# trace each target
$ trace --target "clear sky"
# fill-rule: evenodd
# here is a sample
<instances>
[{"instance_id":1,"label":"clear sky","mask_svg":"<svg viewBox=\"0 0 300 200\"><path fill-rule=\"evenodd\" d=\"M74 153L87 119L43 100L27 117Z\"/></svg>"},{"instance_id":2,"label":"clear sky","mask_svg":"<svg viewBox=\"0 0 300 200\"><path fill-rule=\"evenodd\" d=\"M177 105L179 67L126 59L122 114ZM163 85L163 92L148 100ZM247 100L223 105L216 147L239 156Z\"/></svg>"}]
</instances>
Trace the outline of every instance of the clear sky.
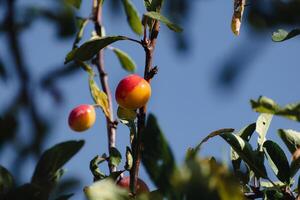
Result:
<instances>
[{"instance_id":1,"label":"clear sky","mask_svg":"<svg viewBox=\"0 0 300 200\"><path fill-rule=\"evenodd\" d=\"M246 125L256 121L258 114L251 110L249 102L250 98L257 99L261 94L274 99L280 104L296 102L300 99L299 90L299 44L297 38L281 43L272 43L270 31L259 38L253 36L246 20L242 26L240 37L235 37L230 29L230 25L232 13L232 1L214 0L216 1L199 1L193 5L188 23L183 24L192 47L185 53L179 53L175 48L174 41L169 29L162 25L154 60L154 65L159 65L159 73L152 82L152 88L153 94L149 104L149 111L155 114L173 150L178 163L182 163L187 148L196 144L211 131L222 128L232 128L239 129ZM58 86L64 90L65 100L62 106L57 107L46 92L40 90L38 102L45 113L56 110L54 115L55 125L44 147L45 149L59 142L73 139L78 140L83 138L86 142L84 147L66 166L68 171L65 176L79 176L82 181L82 187L92 183L92 176L89 170L89 162L95 155L105 153L107 148L105 120L100 110L98 112L96 125L85 133L77 134L70 130L67 123L69 111L78 104L93 103L88 88L87 75L83 70L69 78L60 80ZM43 74L62 64L66 54L72 46L72 40L64 41L56 39L54 27L45 25L41 20L33 25L32 29L23 35L23 44L29 64L36 80ZM238 79L237 86L223 90L216 86L217 74L220 69L221 63L240 45L248 45L250 48L243 49L245 54L249 51L259 51L258 55L254 57L249 66ZM124 34L136 37L130 30L124 17L113 12L106 6L104 10L104 21L107 34L112 35ZM128 74L121 67L113 54L107 50L105 54L105 61L110 80L109 80L113 93L118 81ZM201 155L205 156L212 155L221 160L228 160L229 146L219 138L215 138L204 145ZM127 42L120 42L115 45L127 51L135 60L138 66L138 74L143 75L144 55L142 48ZM279 128L293 128L300 131L298 123L275 117L267 137L279 141L275 131ZM117 138L117 147L124 152L125 148L129 141L127 128L119 124ZM35 163L27 161L24 165L24 181L30 179ZM80 11L81 16L89 15L90 5L83 0L83 6ZM134 0L142 14L142 1ZM82 195L81 191L77 191L73 199L79 199ZM141 170L141 177L149 182L144 170ZM31 2L43 5L48 4L35 0L29 0ZM10 158L0 158L1 163L9 162ZM93 27L89 26L86 33L85 38L89 38L89 31ZM0 85L1 90L6 86ZM25 2L20 1L20 6ZM114 104L115 111L117 106Z\"/></svg>"}]
</instances>

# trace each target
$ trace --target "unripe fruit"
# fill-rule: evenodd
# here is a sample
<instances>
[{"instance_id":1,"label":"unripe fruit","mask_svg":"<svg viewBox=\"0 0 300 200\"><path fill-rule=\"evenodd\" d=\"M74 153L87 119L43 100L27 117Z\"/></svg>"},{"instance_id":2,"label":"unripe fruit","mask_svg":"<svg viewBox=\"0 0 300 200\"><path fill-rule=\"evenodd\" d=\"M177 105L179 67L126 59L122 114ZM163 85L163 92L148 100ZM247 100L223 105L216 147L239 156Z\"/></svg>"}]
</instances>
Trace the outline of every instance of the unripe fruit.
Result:
<instances>
[{"instance_id":1,"label":"unripe fruit","mask_svg":"<svg viewBox=\"0 0 300 200\"><path fill-rule=\"evenodd\" d=\"M68 121L70 128L75 131L80 132L84 131L88 129L94 124L96 117L96 115L94 107L91 105L84 104L78 106L71 111L69 116Z\"/></svg>"},{"instance_id":2,"label":"unripe fruit","mask_svg":"<svg viewBox=\"0 0 300 200\"><path fill-rule=\"evenodd\" d=\"M138 178L137 183L136 192L137 194L150 192L150 191L146 183L142 180ZM117 185L128 190L130 190L130 178L131 177L127 176L122 178L117 182Z\"/></svg>"},{"instance_id":3,"label":"unripe fruit","mask_svg":"<svg viewBox=\"0 0 300 200\"><path fill-rule=\"evenodd\" d=\"M144 79L141 77L137 75L129 75L120 81L117 87L115 95L116 96L116 100L119 105L124 108L131 109L137 109L142 107L146 104L149 99L151 95L151 87L149 83Z\"/></svg>"}]
</instances>

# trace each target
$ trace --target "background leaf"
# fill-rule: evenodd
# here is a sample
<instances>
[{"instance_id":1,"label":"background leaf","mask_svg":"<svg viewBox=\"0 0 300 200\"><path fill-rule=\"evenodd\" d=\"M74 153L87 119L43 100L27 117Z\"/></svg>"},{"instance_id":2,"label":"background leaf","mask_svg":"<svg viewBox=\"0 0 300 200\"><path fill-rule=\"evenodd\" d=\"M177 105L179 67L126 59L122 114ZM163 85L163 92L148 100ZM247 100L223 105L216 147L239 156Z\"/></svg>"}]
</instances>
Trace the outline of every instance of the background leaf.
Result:
<instances>
[{"instance_id":1,"label":"background leaf","mask_svg":"<svg viewBox=\"0 0 300 200\"><path fill-rule=\"evenodd\" d=\"M168 28L176 32L182 32L183 30L182 28L168 20L168 19L160 14L161 13L150 11L152 12L148 12L144 14L146 16L152 19L157 20L158 20L166 25L167 25Z\"/></svg>"},{"instance_id":2,"label":"background leaf","mask_svg":"<svg viewBox=\"0 0 300 200\"><path fill-rule=\"evenodd\" d=\"M0 194L3 193L4 193L13 188L15 184L14 181L14 179L12 175L7 169L2 166L0 166Z\"/></svg>"},{"instance_id":3,"label":"background leaf","mask_svg":"<svg viewBox=\"0 0 300 200\"><path fill-rule=\"evenodd\" d=\"M291 154L295 154L294 153L300 146L300 132L295 131L290 129L279 129L278 132L279 137L281 138L289 150Z\"/></svg>"},{"instance_id":4,"label":"background leaf","mask_svg":"<svg viewBox=\"0 0 300 200\"><path fill-rule=\"evenodd\" d=\"M272 36L272 40L275 42L281 42L292 38L300 34L300 29L293 29L292 31L288 32L282 29L280 29L275 32L273 32Z\"/></svg>"},{"instance_id":5,"label":"background leaf","mask_svg":"<svg viewBox=\"0 0 300 200\"><path fill-rule=\"evenodd\" d=\"M171 150L160 128L154 115L149 114L147 121L146 126L142 134L142 139L144 146L144 150L142 154L142 161L144 165L147 172L156 186L164 193L169 189L170 190L171 182L170 184L170 179L172 175L176 168L174 158Z\"/></svg>"},{"instance_id":6,"label":"background leaf","mask_svg":"<svg viewBox=\"0 0 300 200\"><path fill-rule=\"evenodd\" d=\"M49 185L51 186L56 181L56 177L60 174L57 173L60 172L62 166L68 161L83 147L84 143L85 142L81 140L79 141L69 141L60 143L45 151L42 155L36 166L31 182L36 185L48 187Z\"/></svg>"},{"instance_id":7,"label":"background leaf","mask_svg":"<svg viewBox=\"0 0 300 200\"><path fill-rule=\"evenodd\" d=\"M72 6L73 6L78 9L79 9L81 5L81 1L83 0L65 0L66 2L67 3Z\"/></svg>"},{"instance_id":8,"label":"background leaf","mask_svg":"<svg viewBox=\"0 0 300 200\"><path fill-rule=\"evenodd\" d=\"M135 63L129 55L123 51L117 48L112 48L113 51L116 55L117 56L120 63L122 67L122 68L131 73L133 73L136 69L136 65Z\"/></svg>"},{"instance_id":9,"label":"background leaf","mask_svg":"<svg viewBox=\"0 0 300 200\"><path fill-rule=\"evenodd\" d=\"M273 171L279 180L285 183L289 183L290 179L290 169L289 164L284 152L280 147L279 145L272 141L268 140L266 141L265 141L263 145L263 149L270 165Z\"/></svg>"},{"instance_id":10,"label":"background leaf","mask_svg":"<svg viewBox=\"0 0 300 200\"><path fill-rule=\"evenodd\" d=\"M132 0L123 0L123 3L124 7L127 17L128 22L132 30L139 35L141 35L143 32L143 26L140 19L138 12L131 1Z\"/></svg>"}]
</instances>

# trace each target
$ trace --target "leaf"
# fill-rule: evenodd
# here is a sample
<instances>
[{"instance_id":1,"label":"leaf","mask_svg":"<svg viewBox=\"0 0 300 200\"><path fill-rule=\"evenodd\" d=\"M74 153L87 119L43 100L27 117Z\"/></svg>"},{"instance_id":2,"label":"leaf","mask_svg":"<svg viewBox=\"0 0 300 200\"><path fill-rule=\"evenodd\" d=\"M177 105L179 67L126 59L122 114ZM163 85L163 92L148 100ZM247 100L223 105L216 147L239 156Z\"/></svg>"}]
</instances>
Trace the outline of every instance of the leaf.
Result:
<instances>
[{"instance_id":1,"label":"leaf","mask_svg":"<svg viewBox=\"0 0 300 200\"><path fill-rule=\"evenodd\" d=\"M150 113L147 120L146 126L142 134L142 139L144 150L142 153L142 161L145 167L145 168L151 179L158 188L160 188L163 193L171 189L170 186L171 184L170 179L176 168L174 158L171 149L166 141L154 115Z\"/></svg>"},{"instance_id":2,"label":"leaf","mask_svg":"<svg viewBox=\"0 0 300 200\"><path fill-rule=\"evenodd\" d=\"M275 42L281 42L292 38L300 34L300 29L293 29L292 31L288 32L282 29L280 29L275 32L273 32L272 36L272 40Z\"/></svg>"},{"instance_id":3,"label":"leaf","mask_svg":"<svg viewBox=\"0 0 300 200\"><path fill-rule=\"evenodd\" d=\"M74 49L73 49L69 52L68 53L65 58L64 64L66 64L73 60L75 55L75 53L77 50L76 46Z\"/></svg>"},{"instance_id":4,"label":"leaf","mask_svg":"<svg viewBox=\"0 0 300 200\"><path fill-rule=\"evenodd\" d=\"M84 43L79 47L75 50L73 50L70 52L68 54L65 60L65 63L67 63L72 60L86 61L89 60L98 53L99 53L100 50L113 43L120 40L126 40L127 38L123 36L108 36L104 37L96 37Z\"/></svg>"},{"instance_id":5,"label":"leaf","mask_svg":"<svg viewBox=\"0 0 300 200\"><path fill-rule=\"evenodd\" d=\"M132 167L133 163L133 158L131 150L127 145L126 150L126 162L124 168L128 171L130 171Z\"/></svg>"},{"instance_id":6,"label":"leaf","mask_svg":"<svg viewBox=\"0 0 300 200\"><path fill-rule=\"evenodd\" d=\"M49 199L49 194L47 193L45 193L45 188L43 188L39 185L34 184L30 183L28 183L9 191L4 197L4 200L45 200Z\"/></svg>"},{"instance_id":7,"label":"leaf","mask_svg":"<svg viewBox=\"0 0 300 200\"><path fill-rule=\"evenodd\" d=\"M140 19L139 15L136 9L131 0L123 0L123 3L124 7L127 17L128 22L131 28L136 34L141 35L143 32L143 26Z\"/></svg>"},{"instance_id":8,"label":"leaf","mask_svg":"<svg viewBox=\"0 0 300 200\"><path fill-rule=\"evenodd\" d=\"M98 165L102 163L108 159L106 155L104 154L101 156L98 155L93 158L90 162L90 170L92 173L94 177L94 181L102 180L103 179L107 177L103 172L101 172L98 166Z\"/></svg>"},{"instance_id":9,"label":"leaf","mask_svg":"<svg viewBox=\"0 0 300 200\"><path fill-rule=\"evenodd\" d=\"M164 0L144 0L144 3L147 11L154 11L159 13L160 11Z\"/></svg>"},{"instance_id":10,"label":"leaf","mask_svg":"<svg viewBox=\"0 0 300 200\"><path fill-rule=\"evenodd\" d=\"M65 0L66 2L67 3L72 6L73 6L78 9L80 8L82 0Z\"/></svg>"},{"instance_id":11,"label":"leaf","mask_svg":"<svg viewBox=\"0 0 300 200\"><path fill-rule=\"evenodd\" d=\"M123 172L124 173L125 170L120 170L122 171L117 171L111 172L109 176L106 178L109 178L115 181L117 181L117 180L120 176Z\"/></svg>"},{"instance_id":12,"label":"leaf","mask_svg":"<svg viewBox=\"0 0 300 200\"><path fill-rule=\"evenodd\" d=\"M117 56L120 63L123 69L129 72L133 73L136 69L136 65L135 63L129 55L123 51L117 48L112 48L113 51L116 55Z\"/></svg>"},{"instance_id":13,"label":"leaf","mask_svg":"<svg viewBox=\"0 0 300 200\"><path fill-rule=\"evenodd\" d=\"M150 11L152 12L148 12L144 14L146 16L152 19L157 20L165 24L170 29L176 32L182 32L183 30L182 28L175 24L171 22L165 17L160 14L161 13Z\"/></svg>"},{"instance_id":14,"label":"leaf","mask_svg":"<svg viewBox=\"0 0 300 200\"><path fill-rule=\"evenodd\" d=\"M236 133L235 134L239 136L246 141L249 142L250 139L256 128L256 123L253 123L243 128ZM240 168L241 160L236 152L231 148L231 159L233 167L235 171L239 169Z\"/></svg>"},{"instance_id":15,"label":"leaf","mask_svg":"<svg viewBox=\"0 0 300 200\"><path fill-rule=\"evenodd\" d=\"M77 19L78 25L78 31L76 35L75 40L73 44L73 49L78 47L77 46L77 45L81 40L83 36L84 30L89 21L89 19L83 18L79 18Z\"/></svg>"},{"instance_id":16,"label":"leaf","mask_svg":"<svg viewBox=\"0 0 300 200\"><path fill-rule=\"evenodd\" d=\"M107 97L106 93L105 93L101 90L99 88L93 78L94 77L90 75L89 80L89 84L90 92L94 101L97 105L101 107L102 110L106 117L110 119L110 109L108 101L108 97Z\"/></svg>"},{"instance_id":17,"label":"leaf","mask_svg":"<svg viewBox=\"0 0 300 200\"><path fill-rule=\"evenodd\" d=\"M253 100L250 101L252 108L253 109L257 112L262 113L267 113L276 115L284 117L292 120L299 121L300 121L300 103L288 104L283 107L280 107L275 101L271 99L266 97L260 96L258 100L257 101Z\"/></svg>"},{"instance_id":18,"label":"leaf","mask_svg":"<svg viewBox=\"0 0 300 200\"><path fill-rule=\"evenodd\" d=\"M280 147L279 145L274 142L270 140L268 140L264 142L263 146L263 150L273 171L279 180L285 183L289 183L290 179L290 170L289 163L286 157L284 152Z\"/></svg>"},{"instance_id":19,"label":"leaf","mask_svg":"<svg viewBox=\"0 0 300 200\"><path fill-rule=\"evenodd\" d=\"M234 0L234 12L232 17L231 26L232 31L236 36L239 35L240 31L240 28L242 23L242 19L246 2L246 0Z\"/></svg>"},{"instance_id":20,"label":"leaf","mask_svg":"<svg viewBox=\"0 0 300 200\"><path fill-rule=\"evenodd\" d=\"M75 194L71 193L73 194L68 194L62 195L55 199L56 200L68 200Z\"/></svg>"},{"instance_id":21,"label":"leaf","mask_svg":"<svg viewBox=\"0 0 300 200\"><path fill-rule=\"evenodd\" d=\"M109 178L105 179L102 179L104 180L94 182L93 184L84 188L84 193L88 200L128 200L128 192L127 190L117 186L114 181Z\"/></svg>"},{"instance_id":22,"label":"leaf","mask_svg":"<svg viewBox=\"0 0 300 200\"><path fill-rule=\"evenodd\" d=\"M224 128L226 129L221 129L214 131L209 134L194 148L189 148L187 154L186 159L189 159L195 157L198 152L203 144L204 143L208 141L209 139L224 133L231 133L235 130L231 128Z\"/></svg>"},{"instance_id":23,"label":"leaf","mask_svg":"<svg viewBox=\"0 0 300 200\"><path fill-rule=\"evenodd\" d=\"M279 129L278 132L279 137L281 138L291 153L292 155L300 146L300 132L295 131L290 129Z\"/></svg>"},{"instance_id":24,"label":"leaf","mask_svg":"<svg viewBox=\"0 0 300 200\"><path fill-rule=\"evenodd\" d=\"M109 151L110 152L109 155L110 155L109 158L109 163L114 166L117 167L120 163L122 159L121 153L119 152L117 148L111 147Z\"/></svg>"},{"instance_id":25,"label":"leaf","mask_svg":"<svg viewBox=\"0 0 300 200\"><path fill-rule=\"evenodd\" d=\"M270 124L272 120L273 115L271 114L261 113L263 114L260 114L257 120L256 125L256 131L258 134L259 135L258 140L259 150L262 151L263 151L263 143L264 143L266 139L266 135L269 128Z\"/></svg>"},{"instance_id":26,"label":"leaf","mask_svg":"<svg viewBox=\"0 0 300 200\"><path fill-rule=\"evenodd\" d=\"M290 167L291 175L290 175L291 177L295 176L295 175L298 171L300 168L300 158L298 154L298 158L297 156L296 158L292 160ZM298 150L293 154L297 153ZM298 153L299 154L299 151ZM293 156L294 158L294 155Z\"/></svg>"},{"instance_id":27,"label":"leaf","mask_svg":"<svg viewBox=\"0 0 300 200\"><path fill-rule=\"evenodd\" d=\"M225 133L220 135L233 149L250 168L252 170L253 170L257 177L267 178L267 173L265 167L260 163L262 162L258 162L258 158L256 158L256 155L252 148L250 144L239 136L232 133Z\"/></svg>"},{"instance_id":28,"label":"leaf","mask_svg":"<svg viewBox=\"0 0 300 200\"><path fill-rule=\"evenodd\" d=\"M7 192L8 191L14 187L15 183L14 184L14 179L12 175L7 169L2 166L0 166L0 194L3 193Z\"/></svg>"},{"instance_id":29,"label":"leaf","mask_svg":"<svg viewBox=\"0 0 300 200\"><path fill-rule=\"evenodd\" d=\"M59 176L61 171L61 167L75 155L82 148L84 144L84 143L83 139L79 141L70 141L64 142L57 144L44 152L41 157L36 166L31 182L34 184L41 186L45 186L52 185L55 183L57 176Z\"/></svg>"}]
</instances>

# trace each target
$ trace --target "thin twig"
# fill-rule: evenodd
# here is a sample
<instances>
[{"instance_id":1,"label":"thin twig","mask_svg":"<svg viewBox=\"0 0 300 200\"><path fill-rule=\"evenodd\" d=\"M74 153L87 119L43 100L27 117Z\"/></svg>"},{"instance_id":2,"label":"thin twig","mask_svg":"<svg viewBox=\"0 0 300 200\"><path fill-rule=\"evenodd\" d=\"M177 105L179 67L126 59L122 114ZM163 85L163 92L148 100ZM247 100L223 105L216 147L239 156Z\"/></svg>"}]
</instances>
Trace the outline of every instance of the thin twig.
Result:
<instances>
[{"instance_id":1,"label":"thin twig","mask_svg":"<svg viewBox=\"0 0 300 200\"><path fill-rule=\"evenodd\" d=\"M141 160L141 156L143 148L142 139L142 133L145 127L146 114L147 110L147 105L145 105L145 106L139 109L138 119L137 126L137 134L132 146L134 147L132 148L133 154L133 166L130 172L130 189L133 195L134 194L136 193L136 188ZM146 59L145 60L145 64L144 77L150 84L151 78L152 78L154 74L148 75L151 73L152 69L153 59L153 55L156 44L156 42L160 27L159 21L155 21L154 26L150 33L149 34L149 40L144 33L144 37L142 41L145 52ZM144 28L146 29L146 27L144 24Z\"/></svg>"},{"instance_id":2,"label":"thin twig","mask_svg":"<svg viewBox=\"0 0 300 200\"><path fill-rule=\"evenodd\" d=\"M104 61L103 50L100 50L96 57L96 61L95 64L99 72L101 85L103 90L106 94L108 98L108 100L110 115L109 117L106 117L107 128L108 142L108 150L109 150L113 147L115 147L116 127L114 123L113 109L112 104L112 97L110 88L108 82L108 76L106 72L105 73ZM94 0L93 3L93 19L96 33L101 37L103 36L102 29L102 4L101 6L98 0ZM109 168L111 173L112 172L116 171L116 168L109 163Z\"/></svg>"}]
</instances>

